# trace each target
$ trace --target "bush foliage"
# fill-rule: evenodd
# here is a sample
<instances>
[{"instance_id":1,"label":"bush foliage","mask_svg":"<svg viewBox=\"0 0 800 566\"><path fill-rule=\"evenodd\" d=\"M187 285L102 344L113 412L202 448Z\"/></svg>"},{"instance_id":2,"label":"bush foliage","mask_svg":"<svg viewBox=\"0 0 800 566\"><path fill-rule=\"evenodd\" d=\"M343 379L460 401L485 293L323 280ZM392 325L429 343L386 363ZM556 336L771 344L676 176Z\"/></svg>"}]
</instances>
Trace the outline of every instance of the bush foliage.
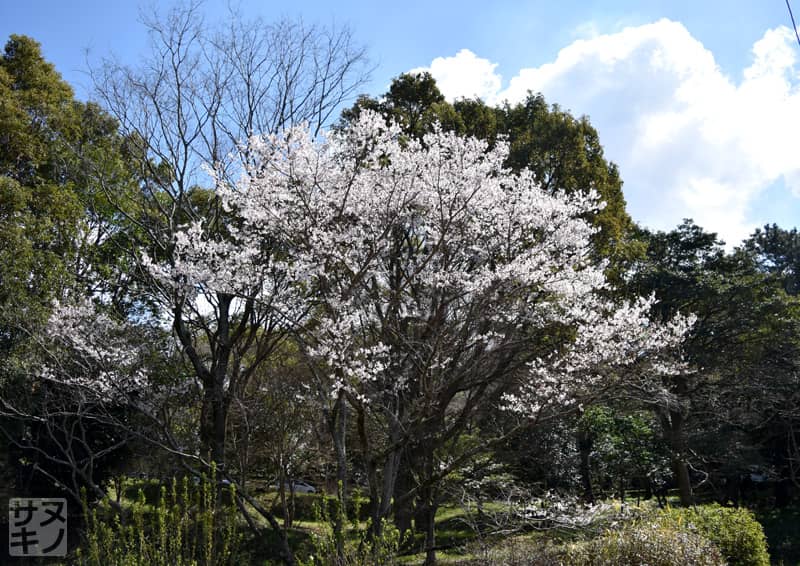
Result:
<instances>
[{"instance_id":1,"label":"bush foliage","mask_svg":"<svg viewBox=\"0 0 800 566\"><path fill-rule=\"evenodd\" d=\"M121 516L106 505L93 509L84 508L87 523L85 543L78 549L76 563L81 566L218 566L246 563L238 553L240 538L236 528L237 511L232 502L236 496L231 486L229 494L219 491L214 480L205 480L197 487L184 478L183 482L173 480L170 490L162 485L158 502L153 505L148 504L143 491L139 491L137 499Z\"/></svg>"},{"instance_id":2,"label":"bush foliage","mask_svg":"<svg viewBox=\"0 0 800 566\"><path fill-rule=\"evenodd\" d=\"M690 564L694 566L769 566L770 562L763 530L750 511L739 508L728 508L716 504L684 508L670 508L648 513L609 528L599 535L589 540L559 545L525 537L508 539L493 548L486 549L472 560L464 563L473 566L481 565L528 566L645 566L681 566Z\"/></svg>"},{"instance_id":3,"label":"bush foliage","mask_svg":"<svg viewBox=\"0 0 800 566\"><path fill-rule=\"evenodd\" d=\"M697 533L682 529L678 525L665 521L655 521L634 524L616 531L609 531L604 535L585 543L568 546L563 563L578 566L616 566L620 565L641 566L684 566L690 564L696 566L722 566L726 563L719 550L712 542Z\"/></svg>"},{"instance_id":4,"label":"bush foliage","mask_svg":"<svg viewBox=\"0 0 800 566\"><path fill-rule=\"evenodd\" d=\"M662 522L674 524L680 529L696 533L714 543L718 547L729 566L769 566L770 562L765 535L761 525L749 510L742 508L728 508L716 504L682 508L665 509L659 514Z\"/></svg>"}]
</instances>

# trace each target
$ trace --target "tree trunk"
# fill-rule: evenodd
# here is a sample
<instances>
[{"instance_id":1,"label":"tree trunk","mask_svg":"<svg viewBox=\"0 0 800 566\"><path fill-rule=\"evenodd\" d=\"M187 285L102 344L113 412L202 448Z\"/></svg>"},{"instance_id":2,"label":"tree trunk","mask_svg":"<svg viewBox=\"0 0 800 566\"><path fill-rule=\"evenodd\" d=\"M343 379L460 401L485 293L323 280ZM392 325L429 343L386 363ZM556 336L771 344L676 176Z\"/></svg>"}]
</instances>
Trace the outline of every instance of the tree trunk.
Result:
<instances>
[{"instance_id":1,"label":"tree trunk","mask_svg":"<svg viewBox=\"0 0 800 566\"><path fill-rule=\"evenodd\" d=\"M693 502L693 496L687 461L684 434L684 416L680 410L670 410L662 415L662 424L665 430L670 449L670 464L679 494L681 506L691 506Z\"/></svg>"},{"instance_id":2,"label":"tree trunk","mask_svg":"<svg viewBox=\"0 0 800 566\"><path fill-rule=\"evenodd\" d=\"M347 411L348 407L343 395L340 393L335 410L335 439L334 443L335 447L337 464L337 475L338 491L343 506L348 493L348 487L346 435L347 431Z\"/></svg>"},{"instance_id":3,"label":"tree trunk","mask_svg":"<svg viewBox=\"0 0 800 566\"><path fill-rule=\"evenodd\" d=\"M414 513L412 498L398 497L409 492L413 487L413 478L411 472L411 466L410 457L407 450L404 452L398 472L394 492L395 495L394 518L395 525L399 532L401 543L406 540L406 536L412 528L412 520Z\"/></svg>"},{"instance_id":4,"label":"tree trunk","mask_svg":"<svg viewBox=\"0 0 800 566\"><path fill-rule=\"evenodd\" d=\"M653 482L650 476L648 475L642 478L644 489L644 500L649 501L653 496Z\"/></svg>"},{"instance_id":5,"label":"tree trunk","mask_svg":"<svg viewBox=\"0 0 800 566\"><path fill-rule=\"evenodd\" d=\"M345 558L345 549L344 545L345 539L345 522L347 491L347 451L346 444L347 422L347 403L344 394L340 392L332 413L329 424L331 430L336 457L337 467L337 485L336 489L338 504L333 521L334 538L336 547L337 560L339 564L344 564Z\"/></svg>"},{"instance_id":6,"label":"tree trunk","mask_svg":"<svg viewBox=\"0 0 800 566\"><path fill-rule=\"evenodd\" d=\"M680 500L682 506L691 506L693 503L693 496L690 478L688 471L688 466L686 462L683 458L677 457L672 460L672 470L677 482Z\"/></svg>"},{"instance_id":7,"label":"tree trunk","mask_svg":"<svg viewBox=\"0 0 800 566\"><path fill-rule=\"evenodd\" d=\"M204 388L201 410L200 439L203 450L203 455L216 464L219 470L223 468L225 464L226 410L223 393L215 386Z\"/></svg>"},{"instance_id":8,"label":"tree trunk","mask_svg":"<svg viewBox=\"0 0 800 566\"><path fill-rule=\"evenodd\" d=\"M402 461L402 450L399 445L402 435L402 431L395 421L389 426L389 442L396 447L388 452L383 463L382 488L380 510L381 521L388 516L392 507L396 492L397 481Z\"/></svg>"},{"instance_id":9,"label":"tree trunk","mask_svg":"<svg viewBox=\"0 0 800 566\"><path fill-rule=\"evenodd\" d=\"M436 542L435 535L435 523L433 519L435 515L435 507L431 508L432 513L428 524L426 536L426 551L425 566L435 566L436 562L436 551L435 546Z\"/></svg>"},{"instance_id":10,"label":"tree trunk","mask_svg":"<svg viewBox=\"0 0 800 566\"><path fill-rule=\"evenodd\" d=\"M210 388L204 387L203 392L200 416L200 429L199 433L202 456L210 459L213 443L213 390Z\"/></svg>"},{"instance_id":11,"label":"tree trunk","mask_svg":"<svg viewBox=\"0 0 800 566\"><path fill-rule=\"evenodd\" d=\"M292 526L293 520L293 502L291 499L287 499L286 488L289 481L288 467L284 460L282 455L280 460L279 483L279 493L283 515L283 523L284 531L288 531Z\"/></svg>"},{"instance_id":12,"label":"tree trunk","mask_svg":"<svg viewBox=\"0 0 800 566\"><path fill-rule=\"evenodd\" d=\"M427 445L422 447L422 473L420 478L422 485L419 491L419 507L416 516L416 528L418 532L425 532L425 566L434 566L436 562L435 516L437 509L437 497L436 490L431 482L434 472L434 461L433 446Z\"/></svg>"},{"instance_id":13,"label":"tree trunk","mask_svg":"<svg viewBox=\"0 0 800 566\"><path fill-rule=\"evenodd\" d=\"M438 508L435 492L433 488L426 488L426 500L424 504L424 510L426 518L425 533L425 559L424 566L435 566L437 561L436 556L435 516Z\"/></svg>"},{"instance_id":14,"label":"tree trunk","mask_svg":"<svg viewBox=\"0 0 800 566\"><path fill-rule=\"evenodd\" d=\"M585 500L592 505L595 501L592 484L590 457L593 445L591 434L580 426L578 429L576 441L579 454L579 472Z\"/></svg>"},{"instance_id":15,"label":"tree trunk","mask_svg":"<svg viewBox=\"0 0 800 566\"><path fill-rule=\"evenodd\" d=\"M221 471L225 471L226 459L225 451L226 443L227 419L227 406L222 388L222 384L220 382L215 389L213 419L214 417L214 434L212 450L212 461L217 465L217 470Z\"/></svg>"}]
</instances>

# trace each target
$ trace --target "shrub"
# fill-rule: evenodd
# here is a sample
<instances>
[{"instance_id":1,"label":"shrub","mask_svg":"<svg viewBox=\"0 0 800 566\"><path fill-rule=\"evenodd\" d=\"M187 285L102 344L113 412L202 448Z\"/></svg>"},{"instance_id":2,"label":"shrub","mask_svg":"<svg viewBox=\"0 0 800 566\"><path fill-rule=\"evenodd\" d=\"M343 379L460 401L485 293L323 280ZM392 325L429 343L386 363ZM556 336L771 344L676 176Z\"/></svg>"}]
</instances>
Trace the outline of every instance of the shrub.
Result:
<instances>
[{"instance_id":1,"label":"shrub","mask_svg":"<svg viewBox=\"0 0 800 566\"><path fill-rule=\"evenodd\" d=\"M458 566L562 566L566 565L564 548L547 541L523 536L524 537L508 537L494 547L475 547L469 544L465 549L474 557L457 562Z\"/></svg>"},{"instance_id":2,"label":"shrub","mask_svg":"<svg viewBox=\"0 0 800 566\"><path fill-rule=\"evenodd\" d=\"M587 542L570 545L563 550L563 563L578 566L616 566L620 565L641 566L684 566L690 564L696 566L722 566L726 564L720 552L715 545L695 532L678 528L669 521L654 521L650 522L632 524L616 531L609 531L603 535Z\"/></svg>"},{"instance_id":3,"label":"shrub","mask_svg":"<svg viewBox=\"0 0 800 566\"><path fill-rule=\"evenodd\" d=\"M684 508L673 508L660 511L660 522L673 524L684 530L691 530L713 542L719 549L730 566L769 566L770 562L765 536L761 525L749 510L741 508L728 508L716 504Z\"/></svg>"},{"instance_id":4,"label":"shrub","mask_svg":"<svg viewBox=\"0 0 800 566\"><path fill-rule=\"evenodd\" d=\"M494 547L482 549L478 557L461 563L465 565L500 566L615 566L619 565L676 566L692 565L697 566L769 566L769 557L762 527L748 510L727 508L715 504L691 508L669 509L652 512L636 518L623 520L622 525L610 528L596 538L586 541L561 545L547 544L524 537L506 540Z\"/></svg>"},{"instance_id":5,"label":"shrub","mask_svg":"<svg viewBox=\"0 0 800 566\"><path fill-rule=\"evenodd\" d=\"M631 522L617 530L609 530L596 538L587 541L558 545L540 538L520 537L506 539L496 546L476 553L474 558L459 562L460 566L665 566L724 566L726 563L719 550L714 544L691 530L681 530L671 521L642 521Z\"/></svg>"},{"instance_id":6,"label":"shrub","mask_svg":"<svg viewBox=\"0 0 800 566\"><path fill-rule=\"evenodd\" d=\"M195 566L201 564L207 566L219 566L241 563L241 557L237 555L239 536L236 529L236 508L231 502L235 495L231 490L230 497L221 497L222 502L217 500L217 488L213 479L191 487L187 478L180 484L174 480L169 491L162 485L158 502L154 505L147 504L144 492L140 491L137 499L122 517L106 505L89 510L84 503L84 512L87 522L85 543L77 551L76 564L83 566Z\"/></svg>"}]
</instances>

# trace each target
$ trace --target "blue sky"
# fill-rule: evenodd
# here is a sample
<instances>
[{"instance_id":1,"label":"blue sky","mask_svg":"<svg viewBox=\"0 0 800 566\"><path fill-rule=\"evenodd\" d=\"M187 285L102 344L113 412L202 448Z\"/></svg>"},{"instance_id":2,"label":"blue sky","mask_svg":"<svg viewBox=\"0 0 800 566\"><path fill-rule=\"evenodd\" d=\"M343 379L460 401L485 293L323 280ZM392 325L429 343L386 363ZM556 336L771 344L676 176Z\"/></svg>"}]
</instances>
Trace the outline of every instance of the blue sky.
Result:
<instances>
[{"instance_id":1,"label":"blue sky","mask_svg":"<svg viewBox=\"0 0 800 566\"><path fill-rule=\"evenodd\" d=\"M242 13L272 19L279 16L301 16L308 22L347 24L365 47L376 68L365 90L371 94L383 93L393 76L412 69L430 69L449 98L478 95L490 101L517 100L530 88L577 114L588 114L599 131L607 156L620 165L630 210L634 219L654 228L669 229L686 216L719 233L732 245L765 221L789 227L800 224L800 150L796 134L800 128L800 79L797 74L800 57L784 0L720 1L510 1L476 2L463 1L333 2L297 0L290 3L240 1ZM57 1L33 0L0 4L0 36L23 32L42 42L44 52L83 99L89 96L85 51L90 61L113 52L122 60L133 62L145 48L146 38L138 18L140 3L90 0ZM207 2L204 9L210 22L222 17L228 2ZM796 15L800 15L800 0L793 0Z\"/></svg>"}]
</instances>

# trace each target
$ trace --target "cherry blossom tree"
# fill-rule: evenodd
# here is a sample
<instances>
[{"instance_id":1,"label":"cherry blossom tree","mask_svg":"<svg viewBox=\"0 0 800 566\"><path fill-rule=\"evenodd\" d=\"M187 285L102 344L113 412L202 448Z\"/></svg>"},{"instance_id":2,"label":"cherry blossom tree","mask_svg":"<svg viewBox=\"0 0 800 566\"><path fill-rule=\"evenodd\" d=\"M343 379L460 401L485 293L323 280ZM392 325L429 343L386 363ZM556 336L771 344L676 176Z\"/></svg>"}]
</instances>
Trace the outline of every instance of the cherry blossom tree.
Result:
<instances>
[{"instance_id":1,"label":"cherry blossom tree","mask_svg":"<svg viewBox=\"0 0 800 566\"><path fill-rule=\"evenodd\" d=\"M426 544L429 564L435 562L433 520L438 505L436 483L490 443L453 451L479 410L500 406L519 415L527 425L571 406L600 389L614 386L629 375L656 376L683 370L674 353L691 320L680 317L658 325L647 317L653 299L640 299L624 304L613 303L602 269L590 252L593 229L583 218L601 204L594 193L552 194L541 190L530 171L511 172L502 166L509 148L436 130L419 140L409 140L377 114L367 111L348 127L319 140L303 125L249 140L245 173L236 184L228 182L225 170L215 175L219 213L177 226L168 256L141 250L142 264L183 351L213 400L213 459L224 463L225 410L233 389L264 362L280 340L294 340L314 377L315 389L309 396L324 412L346 403L356 414L359 446L364 456L370 496L373 534L379 535L381 522L405 502L415 500L428 518ZM396 488L403 453L414 451L417 483L399 494ZM197 336L209 337L204 348ZM102 325L84 332L103 331Z\"/></svg>"},{"instance_id":2,"label":"cherry blossom tree","mask_svg":"<svg viewBox=\"0 0 800 566\"><path fill-rule=\"evenodd\" d=\"M303 126L252 139L247 151L253 160L240 182L232 186L219 175L217 193L231 220L225 239L214 239L204 222L195 222L176 236L174 262L147 264L159 281L192 301L198 289L214 289L239 298L243 289L255 290L254 302L269 304L297 340L317 381L316 400L329 409L345 398L357 415L360 448L366 457L374 529L404 497L421 499L430 519L428 548L434 548L432 522L436 507L434 485L458 463L442 458L480 408L497 403L532 420L622 378L624 372L646 363L653 376L681 369L673 354L690 321L680 317L664 325L649 321L650 298L619 305L609 301L603 266L590 259L592 227L582 218L601 204L591 191L572 195L545 193L527 169L515 174L502 167L508 148L436 130L419 141L407 139L376 114L366 111L348 128L317 142ZM402 451L413 445L421 465L421 480L409 493L395 493Z\"/></svg>"}]
</instances>

